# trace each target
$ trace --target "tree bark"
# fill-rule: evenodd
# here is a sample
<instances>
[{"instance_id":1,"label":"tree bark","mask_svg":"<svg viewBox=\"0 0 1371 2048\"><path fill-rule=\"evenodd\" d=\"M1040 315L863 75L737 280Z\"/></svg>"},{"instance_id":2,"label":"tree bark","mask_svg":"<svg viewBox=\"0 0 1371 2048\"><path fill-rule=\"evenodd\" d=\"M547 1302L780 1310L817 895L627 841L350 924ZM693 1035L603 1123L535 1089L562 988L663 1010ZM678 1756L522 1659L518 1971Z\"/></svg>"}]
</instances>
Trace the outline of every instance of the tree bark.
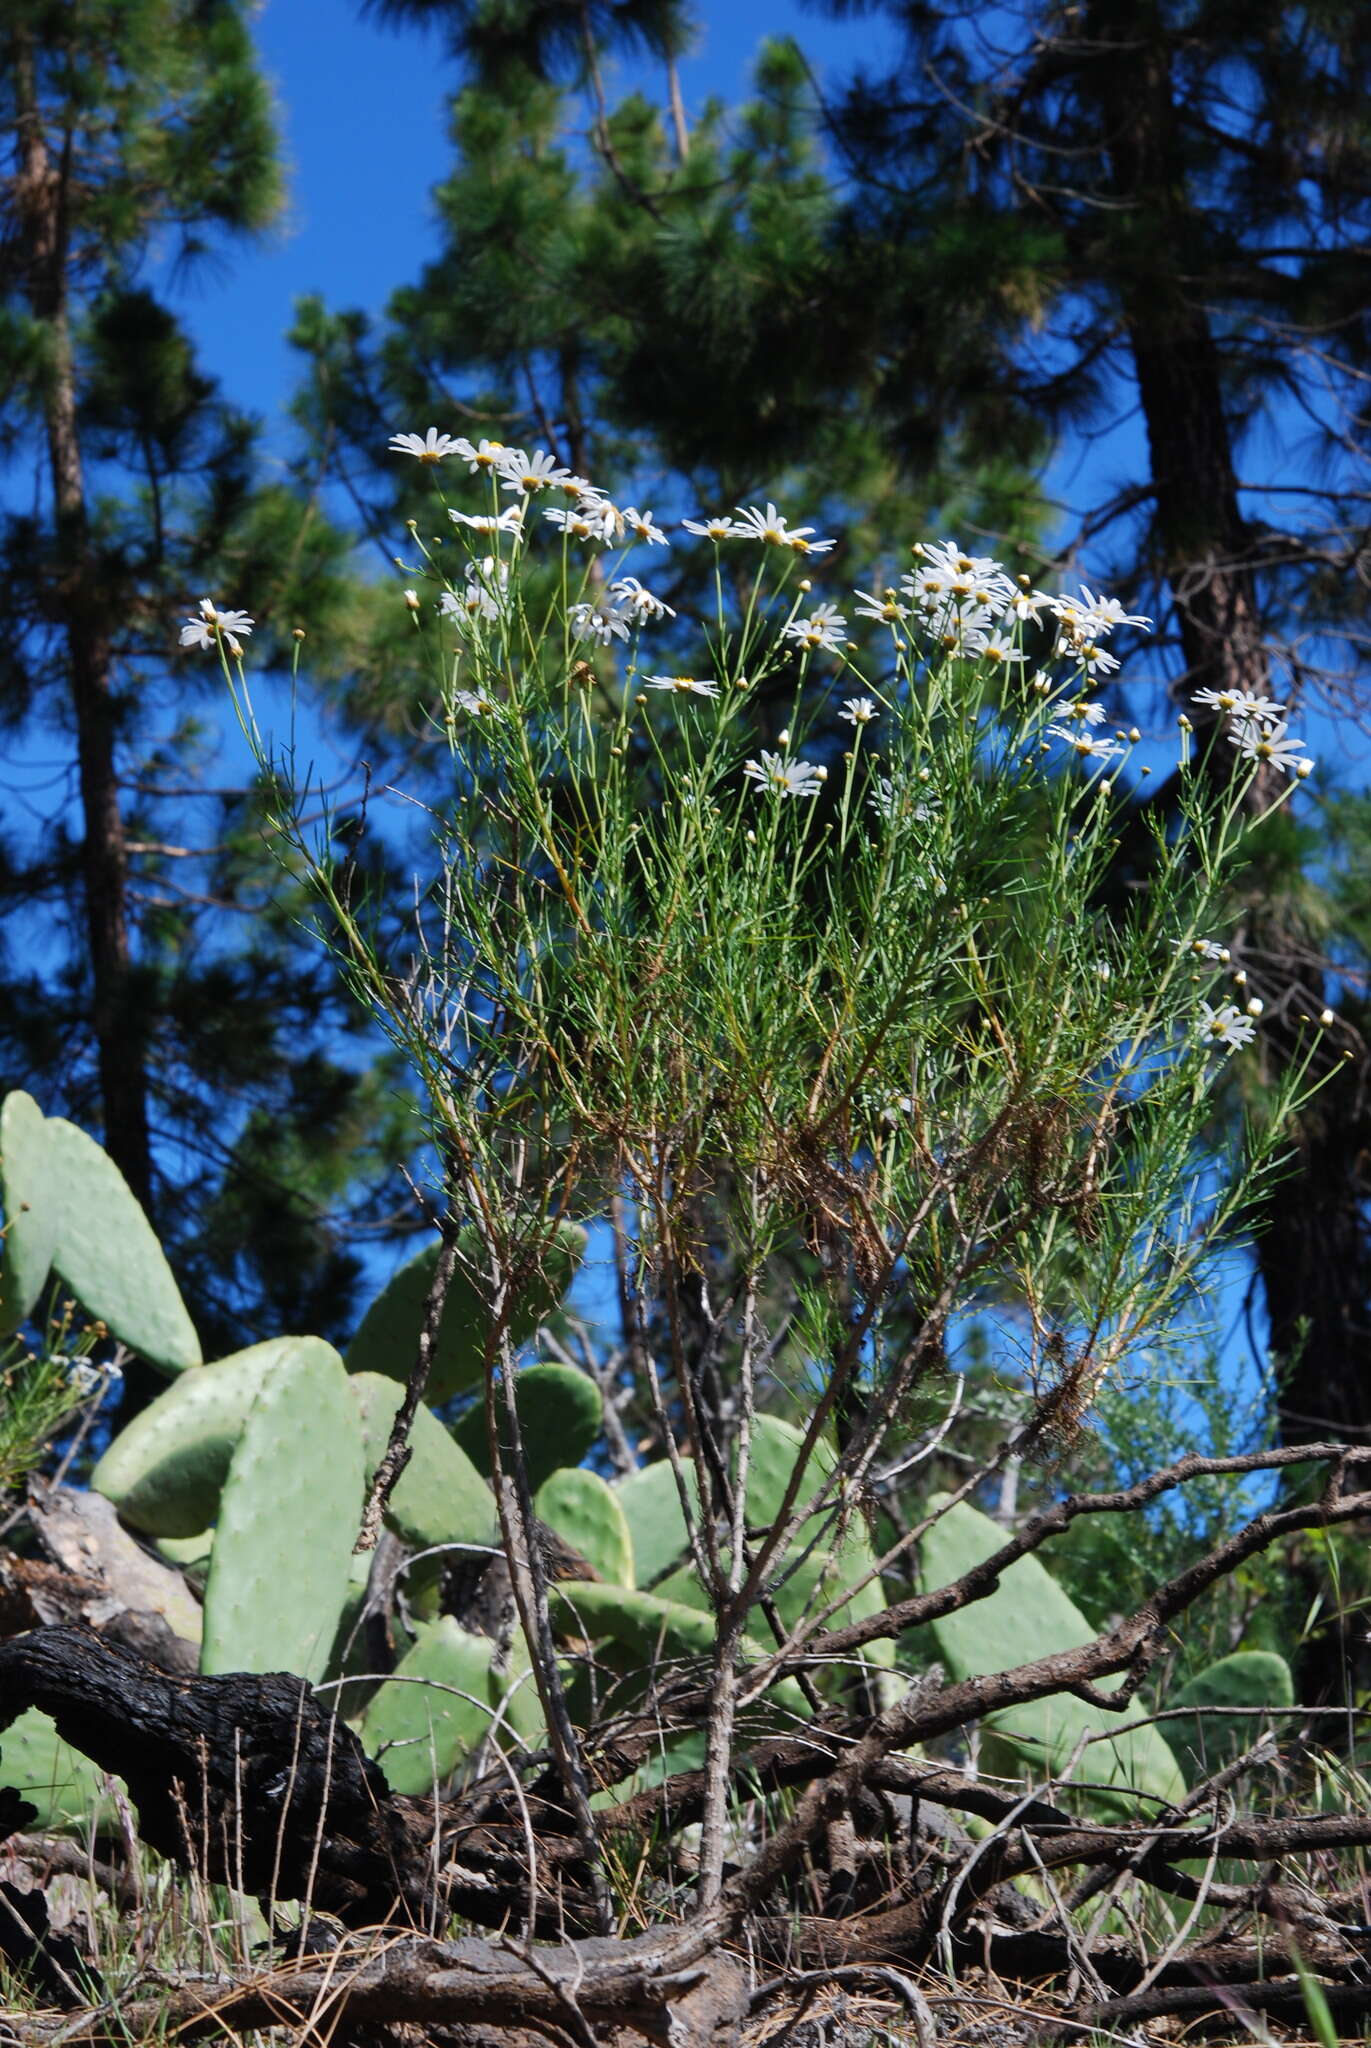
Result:
<instances>
[{"instance_id":1,"label":"tree bark","mask_svg":"<svg viewBox=\"0 0 1371 2048\"><path fill-rule=\"evenodd\" d=\"M67 647L67 666L76 733L86 930L105 1147L144 1206L149 1205L152 1182L147 1100L146 1047L134 991L128 915L127 850L116 770L118 710L113 683L111 623L90 534L78 422L69 283L71 167L69 130L55 160L45 130L31 47L17 34L9 50L15 68L19 163L16 197L28 302L48 336L49 358L44 400L55 539L54 605Z\"/></svg>"}]
</instances>

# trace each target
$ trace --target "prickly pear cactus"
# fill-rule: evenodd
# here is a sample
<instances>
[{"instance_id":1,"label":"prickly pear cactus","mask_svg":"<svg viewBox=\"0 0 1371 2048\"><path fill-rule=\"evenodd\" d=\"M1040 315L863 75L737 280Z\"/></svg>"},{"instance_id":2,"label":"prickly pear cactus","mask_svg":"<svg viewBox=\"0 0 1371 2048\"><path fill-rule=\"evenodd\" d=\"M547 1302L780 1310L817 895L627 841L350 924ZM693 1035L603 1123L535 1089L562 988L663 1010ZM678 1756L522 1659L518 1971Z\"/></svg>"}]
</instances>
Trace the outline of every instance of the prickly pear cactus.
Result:
<instances>
[{"instance_id":1,"label":"prickly pear cactus","mask_svg":"<svg viewBox=\"0 0 1371 2048\"><path fill-rule=\"evenodd\" d=\"M627 1650L643 1667L708 1654L714 1642L713 1616L684 1604L612 1584L576 1581L552 1583L548 1588L549 1607L555 1626L567 1633L591 1637L607 1637Z\"/></svg>"},{"instance_id":2,"label":"prickly pear cactus","mask_svg":"<svg viewBox=\"0 0 1371 2048\"><path fill-rule=\"evenodd\" d=\"M614 1490L630 1529L638 1586L652 1589L681 1559L687 1548L688 1538L675 1475L669 1462L663 1458L617 1480ZM698 1506L698 1486L693 1469L687 1466L685 1476L689 1498Z\"/></svg>"},{"instance_id":3,"label":"prickly pear cactus","mask_svg":"<svg viewBox=\"0 0 1371 2048\"><path fill-rule=\"evenodd\" d=\"M516 1379L516 1399L530 1487L535 1493L557 1469L578 1466L599 1437L603 1424L603 1403L597 1386L585 1373L557 1364L537 1364L520 1371ZM489 1446L484 1404L480 1402L458 1421L453 1434L479 1471L490 1472Z\"/></svg>"},{"instance_id":4,"label":"prickly pear cactus","mask_svg":"<svg viewBox=\"0 0 1371 2048\"><path fill-rule=\"evenodd\" d=\"M181 1377L145 1409L111 1443L91 1475L91 1485L114 1503L124 1521L158 1539L196 1537L215 1523L232 1456L258 1394L271 1379L309 1359L340 1367L339 1355L324 1341L313 1337L281 1337L260 1343Z\"/></svg>"},{"instance_id":5,"label":"prickly pear cactus","mask_svg":"<svg viewBox=\"0 0 1371 2048\"><path fill-rule=\"evenodd\" d=\"M696 1662L712 1650L715 1632L713 1616L679 1602L615 1585L581 1581L563 1581L548 1586L549 1613L555 1630L567 1636L594 1639L614 1645L620 1655L608 1660L624 1673L637 1672L646 1677L674 1663ZM797 1684L787 1679L774 1688L770 1697L793 1713L807 1716L809 1709ZM742 1654L750 1660L760 1660L766 1652L755 1639L745 1640Z\"/></svg>"},{"instance_id":6,"label":"prickly pear cactus","mask_svg":"<svg viewBox=\"0 0 1371 2048\"><path fill-rule=\"evenodd\" d=\"M415 1549L460 1542L479 1544L491 1542L495 1524L494 1500L488 1483L430 1410L420 1406L410 1434L411 1457L392 1492L385 1520L396 1534ZM371 1479L388 1443L390 1430L404 1394L398 1382L376 1373L351 1374L349 1382L361 1420L367 1481Z\"/></svg>"},{"instance_id":7,"label":"prickly pear cactus","mask_svg":"<svg viewBox=\"0 0 1371 2048\"><path fill-rule=\"evenodd\" d=\"M1144 1720L1145 1710L1135 1702L1119 1715L1105 1713L1065 1693L989 1715L983 1725L981 1760L987 1769L1013 1775L1026 1767L1037 1779L1063 1770L1083 1735L1106 1734L1114 1738L1091 1746L1081 1776L1094 1784L1087 1803L1109 1818L1135 1811L1134 1792L1145 1792L1167 1804L1185 1796L1185 1782L1173 1754L1155 1725L1129 1726ZM955 1680L980 1676L1093 1641L1096 1632L1035 1555L1012 1563L992 1595L930 1624L935 1653ZM948 1584L998 1551L1005 1541L1005 1530L964 1502L951 1506L922 1539L919 1547L921 1576L930 1589ZM1110 1691L1122 1681L1115 1676L1100 1683Z\"/></svg>"},{"instance_id":8,"label":"prickly pear cactus","mask_svg":"<svg viewBox=\"0 0 1371 2048\"><path fill-rule=\"evenodd\" d=\"M1193 1708L1192 1717L1162 1723L1162 1730L1183 1768L1198 1779L1212 1774L1257 1740L1263 1726L1259 1713L1224 1713L1222 1709L1276 1710L1294 1705L1294 1685L1289 1665L1283 1656L1271 1651L1237 1651L1206 1667L1164 1703L1170 1708Z\"/></svg>"},{"instance_id":9,"label":"prickly pear cactus","mask_svg":"<svg viewBox=\"0 0 1371 2048\"><path fill-rule=\"evenodd\" d=\"M203 1362L199 1340L160 1245L143 1210L112 1160L90 1136L63 1118L47 1118L43 1135L51 1149L47 1177L55 1209L55 1232L51 1263L88 1315L104 1321L113 1335L154 1366L172 1375Z\"/></svg>"},{"instance_id":10,"label":"prickly pear cactus","mask_svg":"<svg viewBox=\"0 0 1371 2048\"><path fill-rule=\"evenodd\" d=\"M450 1615L418 1628L415 1643L398 1665L393 1679L379 1686L357 1726L364 1748L378 1761L393 1792L423 1796L443 1784L459 1763L491 1730L502 1689L491 1669L492 1640L465 1632Z\"/></svg>"},{"instance_id":11,"label":"prickly pear cactus","mask_svg":"<svg viewBox=\"0 0 1371 2048\"><path fill-rule=\"evenodd\" d=\"M593 1567L602 1581L625 1587L635 1585L632 1541L626 1518L615 1492L598 1474L580 1467L555 1471L538 1490L534 1505L538 1517L567 1541Z\"/></svg>"},{"instance_id":12,"label":"prickly pear cactus","mask_svg":"<svg viewBox=\"0 0 1371 2048\"><path fill-rule=\"evenodd\" d=\"M347 1590L363 1499L363 1444L358 1410L339 1359L321 1345L284 1363L262 1386L235 1448L222 1494L206 1589L201 1669L206 1673L287 1671L317 1682L325 1673Z\"/></svg>"},{"instance_id":13,"label":"prickly pear cactus","mask_svg":"<svg viewBox=\"0 0 1371 2048\"><path fill-rule=\"evenodd\" d=\"M35 1101L23 1091L10 1091L0 1109L0 1187L3 1197L5 1232L0 1257L0 1335L9 1335L25 1320L37 1301L51 1270L57 1228L57 1205L50 1184L50 1150L45 1133L45 1120Z\"/></svg>"},{"instance_id":14,"label":"prickly pear cactus","mask_svg":"<svg viewBox=\"0 0 1371 2048\"><path fill-rule=\"evenodd\" d=\"M614 1489L633 1533L639 1581L652 1584L662 1598L705 1611L709 1598L692 1562L685 1558L686 1534L675 1477L664 1459L620 1480ZM802 1529L779 1567L785 1576L775 1595L779 1617L787 1627L840 1599L846 1587L859 1585L871 1570L875 1558L863 1523L854 1518L841 1544L835 1546L820 1521ZM804 1437L803 1432L781 1417L757 1416L751 1438L747 1485L747 1522L755 1529L767 1529L777 1521ZM829 1625L838 1626L873 1615L887 1604L879 1580L873 1578L835 1613ZM801 1505L835 1463L832 1446L820 1440L809 1461L797 1496ZM863 1661L884 1672L894 1664L894 1643L878 1640L863 1651ZM698 1493L690 1474L692 1498Z\"/></svg>"},{"instance_id":15,"label":"prickly pear cactus","mask_svg":"<svg viewBox=\"0 0 1371 2048\"><path fill-rule=\"evenodd\" d=\"M874 1566L875 1556L861 1515L853 1515L841 1543L835 1546L821 1519L802 1526L787 1559L804 1558L776 1592L777 1609L787 1627L831 1604L849 1586L858 1586ZM779 1517L787 1488L804 1440L804 1432L783 1418L763 1414L756 1418L751 1441L747 1491L747 1520L753 1527L768 1528ZM832 1619L830 1626L843 1626L879 1612L887 1605L879 1579L873 1577ZM832 1445L820 1439L807 1465L797 1498L802 1505L837 1462ZM864 1661L885 1668L894 1664L894 1644L887 1641L872 1643L862 1652Z\"/></svg>"},{"instance_id":16,"label":"prickly pear cactus","mask_svg":"<svg viewBox=\"0 0 1371 2048\"><path fill-rule=\"evenodd\" d=\"M346 1353L349 1372L376 1372L404 1382L413 1368L427 1295L436 1265L439 1247L435 1242L400 1269L369 1308ZM459 1270L453 1274L440 1324L427 1397L435 1406L480 1383L484 1375L488 1317L478 1291ZM510 1334L516 1349L560 1301L583 1255L587 1234L578 1224L560 1224L546 1257L543 1273L514 1306ZM463 1232L460 1244L474 1252L475 1239Z\"/></svg>"},{"instance_id":17,"label":"prickly pear cactus","mask_svg":"<svg viewBox=\"0 0 1371 2048\"><path fill-rule=\"evenodd\" d=\"M84 1756L62 1741L51 1718L35 1709L24 1710L0 1735L0 1785L16 1790L38 1810L32 1826L41 1832L76 1832L89 1836L93 1826L108 1833L117 1827L116 1809L103 1773ZM114 1780L121 1793L127 1796L120 1780Z\"/></svg>"}]
</instances>

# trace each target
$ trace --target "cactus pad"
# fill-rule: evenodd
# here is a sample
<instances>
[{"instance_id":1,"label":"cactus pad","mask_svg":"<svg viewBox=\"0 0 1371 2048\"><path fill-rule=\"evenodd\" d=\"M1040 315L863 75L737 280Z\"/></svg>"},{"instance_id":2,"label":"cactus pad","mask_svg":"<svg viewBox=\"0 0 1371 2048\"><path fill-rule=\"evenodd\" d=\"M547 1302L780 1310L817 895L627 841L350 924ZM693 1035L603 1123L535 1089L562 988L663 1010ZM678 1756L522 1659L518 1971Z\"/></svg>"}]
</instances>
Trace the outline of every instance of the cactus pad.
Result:
<instances>
[{"instance_id":1,"label":"cactus pad","mask_svg":"<svg viewBox=\"0 0 1371 2048\"><path fill-rule=\"evenodd\" d=\"M1092 1791L1091 1804L1107 1816L1136 1810L1132 1792L1143 1792L1169 1803L1184 1796L1185 1783L1171 1750L1154 1724L1130 1728L1146 1711L1135 1702L1115 1717L1063 1693L987 1716L981 1761L991 1771L1022 1772L1025 1765L1037 1778L1065 1767L1083 1733L1116 1733L1114 1740L1091 1746L1079 1774L1096 1786L1118 1785L1121 1792ZM1035 1555L1019 1559L1006 1570L995 1593L929 1625L937 1653L954 1680L984 1675L1094 1641L1096 1632ZM965 1503L954 1504L924 1536L919 1546L922 1579L928 1588L941 1588L993 1554L1007 1540L1004 1529ZM1122 1682L1118 1675L1099 1681L1109 1691Z\"/></svg>"},{"instance_id":2,"label":"cactus pad","mask_svg":"<svg viewBox=\"0 0 1371 2048\"><path fill-rule=\"evenodd\" d=\"M647 1673L676 1662L697 1662L711 1652L715 1635L714 1616L683 1604L615 1585L575 1581L549 1584L548 1596L551 1625L562 1634L610 1642L620 1654L612 1660L621 1671ZM792 1714L808 1715L807 1703L794 1680L782 1680L768 1696ZM747 1660L761 1661L766 1651L750 1637L741 1646Z\"/></svg>"},{"instance_id":3,"label":"cactus pad","mask_svg":"<svg viewBox=\"0 0 1371 2048\"><path fill-rule=\"evenodd\" d=\"M50 1160L45 1120L34 1099L17 1089L7 1094L0 1110L0 1183L3 1189L5 1232L0 1256L0 1335L8 1335L24 1321L37 1301L51 1270L58 1220L55 1193L49 1182Z\"/></svg>"},{"instance_id":4,"label":"cactus pad","mask_svg":"<svg viewBox=\"0 0 1371 2048\"><path fill-rule=\"evenodd\" d=\"M876 1560L861 1514L853 1514L840 1544L834 1545L826 1527L834 1503L830 1502L822 1517L802 1524L784 1563L804 1558L776 1592L777 1609L787 1627L831 1604L847 1585L854 1585L866 1577ZM790 1478L804 1440L804 1432L783 1418L761 1414L755 1421L750 1448L746 1512L749 1525L755 1529L769 1529L778 1518ZM841 1627L879 1612L887 1604L879 1579L871 1579L832 1619L828 1626ZM837 1462L832 1445L822 1437L815 1445L795 1498L801 1508ZM886 1641L869 1644L862 1654L865 1661L881 1666L894 1665L894 1642Z\"/></svg>"},{"instance_id":5,"label":"cactus pad","mask_svg":"<svg viewBox=\"0 0 1371 2048\"><path fill-rule=\"evenodd\" d=\"M266 1380L248 1416L223 1488L205 1596L202 1671L206 1673L288 1671L317 1682L327 1667L347 1589L363 1496L362 1426L340 1360L323 1345L297 1355Z\"/></svg>"},{"instance_id":6,"label":"cactus pad","mask_svg":"<svg viewBox=\"0 0 1371 2048\"><path fill-rule=\"evenodd\" d=\"M405 1382L414 1366L427 1296L440 1250L435 1242L401 1268L371 1305L348 1348L346 1361L349 1372L374 1372ZM481 1382L484 1376L488 1318L478 1290L460 1269L453 1273L440 1326L426 1398L437 1405ZM531 1336L539 1323L557 1305L570 1282L584 1251L586 1233L578 1224L560 1224L547 1253L542 1274L523 1292L511 1319L511 1339L516 1348ZM469 1232L461 1233L460 1247L474 1255L477 1242Z\"/></svg>"},{"instance_id":7,"label":"cactus pad","mask_svg":"<svg viewBox=\"0 0 1371 2048\"><path fill-rule=\"evenodd\" d=\"M625 1516L631 1535L637 1584L648 1589L683 1558L689 1544L676 1481L670 1463L664 1458L618 1480L613 1488ZM698 1505L698 1486L693 1469L687 1467L686 1480L689 1498Z\"/></svg>"},{"instance_id":8,"label":"cactus pad","mask_svg":"<svg viewBox=\"0 0 1371 2048\"><path fill-rule=\"evenodd\" d=\"M21 1713L0 1735L0 1785L15 1790L39 1810L34 1826L42 1832L66 1831L89 1835L93 1824L106 1833L118 1827L114 1803L106 1789L105 1776L95 1764L60 1739L52 1719L32 1707Z\"/></svg>"},{"instance_id":9,"label":"cactus pad","mask_svg":"<svg viewBox=\"0 0 1371 2048\"><path fill-rule=\"evenodd\" d=\"M202 1363L200 1344L164 1254L144 1212L113 1161L90 1136L63 1118L47 1118L43 1132L51 1151L48 1170L57 1214L52 1264L87 1314L104 1322L114 1336L154 1366L171 1375Z\"/></svg>"},{"instance_id":10,"label":"cactus pad","mask_svg":"<svg viewBox=\"0 0 1371 2048\"><path fill-rule=\"evenodd\" d=\"M451 1616L420 1625L415 1642L392 1677L377 1689L360 1720L359 1732L364 1748L378 1761L393 1792L424 1796L443 1784L461 1760L489 1733L502 1687L491 1671L493 1643L487 1638L465 1632Z\"/></svg>"},{"instance_id":11,"label":"cactus pad","mask_svg":"<svg viewBox=\"0 0 1371 2048\"><path fill-rule=\"evenodd\" d=\"M1193 1707L1193 1717L1162 1723L1162 1731L1183 1767L1200 1778L1212 1774L1257 1740L1263 1725L1259 1713L1223 1713L1223 1708L1280 1709L1294 1704L1294 1687L1290 1668L1285 1658L1271 1651L1242 1651L1231 1653L1201 1671L1165 1703L1169 1708Z\"/></svg>"},{"instance_id":12,"label":"cactus pad","mask_svg":"<svg viewBox=\"0 0 1371 2048\"><path fill-rule=\"evenodd\" d=\"M535 1501L535 1513L591 1564L602 1581L631 1589L634 1584L632 1538L616 1492L597 1473L581 1468L569 1468L554 1472L539 1489Z\"/></svg>"},{"instance_id":13,"label":"cactus pad","mask_svg":"<svg viewBox=\"0 0 1371 2048\"><path fill-rule=\"evenodd\" d=\"M495 1507L490 1487L466 1454L428 1408L419 1407L410 1436L411 1457L391 1495L385 1519L393 1531L416 1550L446 1543L490 1543L495 1525ZM349 1384L360 1414L368 1485L385 1450L403 1392L398 1382L377 1373L350 1375Z\"/></svg>"},{"instance_id":14,"label":"cactus pad","mask_svg":"<svg viewBox=\"0 0 1371 2048\"><path fill-rule=\"evenodd\" d=\"M113 1502L124 1520L151 1536L175 1538L197 1536L215 1522L232 1455L258 1393L269 1380L305 1358L340 1363L332 1347L312 1336L274 1338L184 1375L140 1413L111 1443L91 1474L91 1485Z\"/></svg>"},{"instance_id":15,"label":"cactus pad","mask_svg":"<svg viewBox=\"0 0 1371 2048\"><path fill-rule=\"evenodd\" d=\"M597 1386L585 1373L557 1364L538 1364L523 1369L516 1377L516 1399L530 1488L535 1493L556 1470L577 1467L600 1435L603 1423L603 1402ZM454 1436L480 1472L490 1472L489 1447L484 1404L480 1401L455 1425Z\"/></svg>"}]
</instances>

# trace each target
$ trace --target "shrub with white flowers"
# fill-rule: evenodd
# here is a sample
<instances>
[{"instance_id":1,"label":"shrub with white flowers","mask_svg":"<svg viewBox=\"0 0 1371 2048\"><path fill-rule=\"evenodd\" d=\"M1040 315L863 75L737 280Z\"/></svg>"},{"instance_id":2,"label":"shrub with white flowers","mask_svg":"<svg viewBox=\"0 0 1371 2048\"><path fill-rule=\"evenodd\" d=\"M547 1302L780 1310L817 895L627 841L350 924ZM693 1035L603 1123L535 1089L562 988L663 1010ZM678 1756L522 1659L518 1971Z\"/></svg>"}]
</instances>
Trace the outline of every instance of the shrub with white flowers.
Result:
<instances>
[{"instance_id":1,"label":"shrub with white flowers","mask_svg":"<svg viewBox=\"0 0 1371 2048\"><path fill-rule=\"evenodd\" d=\"M896 1369L884 1350L888 1304L921 1302L925 1334L968 1312L1001 1316L1023 1374L1080 1408L1102 1376L1167 1327L1269 1163L1274 1136L1213 1171L1208 1096L1228 1056L1257 1057L1255 1016L1226 999L1230 950L1211 934L1253 818L1245 793L1264 768L1308 772L1276 704L1216 700L1241 766L1228 788L1185 756L1182 827L1147 826L1138 809L1137 730L1112 732L1091 690L1120 667L1106 644L1118 627L1148 624L1089 588L1053 596L948 540L914 546L906 570L815 593L807 573L834 544L767 503L682 520L678 533L707 598L691 615L653 514L624 508L550 456L429 431L390 444L433 473L434 540L414 529L403 576L432 743L450 756L450 797L406 957L384 956L305 819L304 801L281 805L280 839L312 871L348 976L413 1062L448 1175L447 1199L478 1224L480 1282L497 1310L508 1272L528 1266L563 1208L628 1201L639 1277L665 1289L698 1262L702 1213L729 1238L744 1300L780 1255L819 1243L783 1360L824 1408L837 1385ZM251 621L204 602L182 637L219 649L254 733L240 649ZM1126 887L1115 871L1123 824L1151 845L1145 887ZM1297 1071L1264 1128L1273 1134L1303 1084ZM727 1338L745 1373L752 1338L741 1324Z\"/></svg>"}]
</instances>

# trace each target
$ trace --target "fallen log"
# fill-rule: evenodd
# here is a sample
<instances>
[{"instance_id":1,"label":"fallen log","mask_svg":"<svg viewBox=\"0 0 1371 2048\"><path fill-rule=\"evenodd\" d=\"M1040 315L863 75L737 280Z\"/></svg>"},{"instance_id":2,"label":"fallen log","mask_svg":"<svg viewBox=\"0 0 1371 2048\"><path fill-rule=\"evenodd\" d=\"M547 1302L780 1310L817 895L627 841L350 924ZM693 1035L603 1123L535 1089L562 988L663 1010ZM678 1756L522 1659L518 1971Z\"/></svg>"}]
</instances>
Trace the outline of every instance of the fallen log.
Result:
<instances>
[{"instance_id":1,"label":"fallen log","mask_svg":"<svg viewBox=\"0 0 1371 2048\"><path fill-rule=\"evenodd\" d=\"M82 1626L44 1628L0 1645L0 1731L30 1706L51 1715L63 1740L126 1783L144 1842L182 1867L272 1901L303 1898L353 1926L374 1925L394 1915L397 1905L421 1916L433 1892L428 1857L433 1812L396 1800L346 1725L318 1703L305 1681L286 1674L186 1677L171 1675ZM3 1783L3 1738L0 1734L0 1787Z\"/></svg>"},{"instance_id":2,"label":"fallen log","mask_svg":"<svg viewBox=\"0 0 1371 2048\"><path fill-rule=\"evenodd\" d=\"M509 1939L442 1942L411 1936L391 1940L378 1950L306 1960L248 1977L223 1975L183 1979L159 1995L124 2004L116 2024L121 2040L173 2037L179 2042L286 2025L309 2026L330 2039L362 2027L479 2028L486 2038L498 2032L503 2042L531 2034L559 2044L590 2043L627 2028L660 2048L732 2048L749 2007L750 1977L740 1962L716 1949L709 1931L698 1925L686 1931L668 1930L623 1941L599 1938L526 1948ZM66 2018L60 2032L63 2044L107 2042L112 2031L109 2014L94 2011Z\"/></svg>"}]
</instances>

